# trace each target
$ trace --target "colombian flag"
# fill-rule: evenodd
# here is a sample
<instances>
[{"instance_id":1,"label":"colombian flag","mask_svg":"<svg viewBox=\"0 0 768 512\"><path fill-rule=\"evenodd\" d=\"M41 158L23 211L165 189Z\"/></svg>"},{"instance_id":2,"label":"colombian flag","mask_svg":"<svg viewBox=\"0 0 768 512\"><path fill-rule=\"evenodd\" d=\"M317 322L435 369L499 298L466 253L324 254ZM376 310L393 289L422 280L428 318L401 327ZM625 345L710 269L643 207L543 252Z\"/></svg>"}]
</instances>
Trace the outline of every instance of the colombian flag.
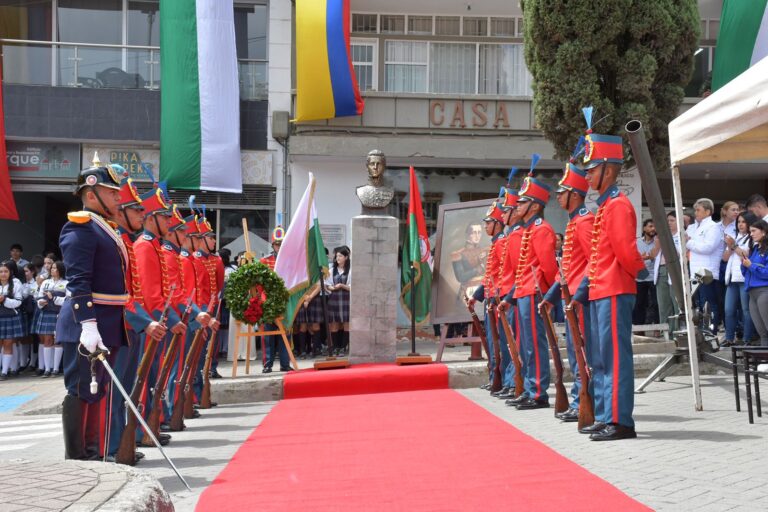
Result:
<instances>
[{"instance_id":1,"label":"colombian flag","mask_svg":"<svg viewBox=\"0 0 768 512\"><path fill-rule=\"evenodd\" d=\"M296 122L360 115L363 111L363 106L351 59L349 34L350 6L349 0L296 0L297 103Z\"/></svg>"}]
</instances>

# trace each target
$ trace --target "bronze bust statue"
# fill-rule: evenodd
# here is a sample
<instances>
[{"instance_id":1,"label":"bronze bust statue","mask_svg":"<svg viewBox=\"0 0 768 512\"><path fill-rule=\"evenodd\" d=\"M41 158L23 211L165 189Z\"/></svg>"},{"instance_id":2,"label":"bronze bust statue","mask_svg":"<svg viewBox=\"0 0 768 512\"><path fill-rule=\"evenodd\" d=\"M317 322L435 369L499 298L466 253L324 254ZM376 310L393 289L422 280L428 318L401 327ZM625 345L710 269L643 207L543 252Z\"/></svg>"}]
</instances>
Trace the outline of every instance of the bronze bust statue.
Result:
<instances>
[{"instance_id":1,"label":"bronze bust statue","mask_svg":"<svg viewBox=\"0 0 768 512\"><path fill-rule=\"evenodd\" d=\"M366 165L368 172L368 184L366 185L357 187L356 192L359 199L362 205L363 214L382 214L384 209L389 205L394 196L394 190L390 187L385 185L383 178L386 168L386 157L382 151L378 150L371 150L367 156Z\"/></svg>"}]
</instances>

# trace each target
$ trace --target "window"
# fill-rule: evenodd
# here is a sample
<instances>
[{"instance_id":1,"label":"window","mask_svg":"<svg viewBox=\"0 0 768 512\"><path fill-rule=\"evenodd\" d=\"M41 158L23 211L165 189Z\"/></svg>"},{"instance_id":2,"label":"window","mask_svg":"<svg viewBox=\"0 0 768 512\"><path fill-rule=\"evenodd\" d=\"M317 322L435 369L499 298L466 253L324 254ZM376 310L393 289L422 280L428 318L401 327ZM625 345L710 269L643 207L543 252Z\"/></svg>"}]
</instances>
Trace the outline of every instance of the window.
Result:
<instances>
[{"instance_id":1,"label":"window","mask_svg":"<svg viewBox=\"0 0 768 512\"><path fill-rule=\"evenodd\" d=\"M494 37L513 37L516 35L515 28L515 18L491 18L491 31L490 35Z\"/></svg>"},{"instance_id":2,"label":"window","mask_svg":"<svg viewBox=\"0 0 768 512\"><path fill-rule=\"evenodd\" d=\"M463 36L488 36L488 18L472 17L463 17Z\"/></svg>"},{"instance_id":3,"label":"window","mask_svg":"<svg viewBox=\"0 0 768 512\"><path fill-rule=\"evenodd\" d=\"M478 93L483 94L521 96L532 96L531 79L525 63L522 44L480 44L479 73L479 84Z\"/></svg>"},{"instance_id":4,"label":"window","mask_svg":"<svg viewBox=\"0 0 768 512\"><path fill-rule=\"evenodd\" d=\"M363 33L377 33L377 14L360 14L352 13L352 32Z\"/></svg>"},{"instance_id":5,"label":"window","mask_svg":"<svg viewBox=\"0 0 768 512\"><path fill-rule=\"evenodd\" d=\"M381 33L390 34L405 34L405 15L381 15Z\"/></svg>"},{"instance_id":6,"label":"window","mask_svg":"<svg viewBox=\"0 0 768 512\"><path fill-rule=\"evenodd\" d=\"M709 46L701 46L694 54L694 70L691 79L685 89L685 97L702 97L703 93L708 90L711 91L712 66L714 61L715 47Z\"/></svg>"},{"instance_id":7,"label":"window","mask_svg":"<svg viewBox=\"0 0 768 512\"><path fill-rule=\"evenodd\" d=\"M239 68L240 97L245 100L262 100L268 98L268 66L267 62L268 54L267 41L268 15L267 6L263 4L249 5L234 5L235 42Z\"/></svg>"},{"instance_id":8,"label":"window","mask_svg":"<svg viewBox=\"0 0 768 512\"><path fill-rule=\"evenodd\" d=\"M57 14L57 33L58 41L84 43L113 44L118 45L122 44L122 0L59 0Z\"/></svg>"},{"instance_id":9,"label":"window","mask_svg":"<svg viewBox=\"0 0 768 512\"><path fill-rule=\"evenodd\" d=\"M385 72L386 90L394 92L427 92L428 46L428 42L402 41L387 41L385 49Z\"/></svg>"},{"instance_id":10,"label":"window","mask_svg":"<svg viewBox=\"0 0 768 512\"><path fill-rule=\"evenodd\" d=\"M351 54L356 77L360 91L377 90L376 41L351 40Z\"/></svg>"},{"instance_id":11,"label":"window","mask_svg":"<svg viewBox=\"0 0 768 512\"><path fill-rule=\"evenodd\" d=\"M451 36L460 36L460 17L436 16L435 22L436 24L435 33L436 35Z\"/></svg>"},{"instance_id":12,"label":"window","mask_svg":"<svg viewBox=\"0 0 768 512\"><path fill-rule=\"evenodd\" d=\"M52 11L51 0L0 0L0 38L52 41L51 20Z\"/></svg>"},{"instance_id":13,"label":"window","mask_svg":"<svg viewBox=\"0 0 768 512\"><path fill-rule=\"evenodd\" d=\"M160 24L160 17L159 0L146 0L136 1L132 0L128 2L127 25L127 32L126 37L128 45L159 46Z\"/></svg>"},{"instance_id":14,"label":"window","mask_svg":"<svg viewBox=\"0 0 768 512\"><path fill-rule=\"evenodd\" d=\"M441 93L471 94L475 93L475 80L476 44L430 43L430 92Z\"/></svg>"},{"instance_id":15,"label":"window","mask_svg":"<svg viewBox=\"0 0 768 512\"><path fill-rule=\"evenodd\" d=\"M412 35L432 35L432 16L408 16L408 33Z\"/></svg>"}]
</instances>

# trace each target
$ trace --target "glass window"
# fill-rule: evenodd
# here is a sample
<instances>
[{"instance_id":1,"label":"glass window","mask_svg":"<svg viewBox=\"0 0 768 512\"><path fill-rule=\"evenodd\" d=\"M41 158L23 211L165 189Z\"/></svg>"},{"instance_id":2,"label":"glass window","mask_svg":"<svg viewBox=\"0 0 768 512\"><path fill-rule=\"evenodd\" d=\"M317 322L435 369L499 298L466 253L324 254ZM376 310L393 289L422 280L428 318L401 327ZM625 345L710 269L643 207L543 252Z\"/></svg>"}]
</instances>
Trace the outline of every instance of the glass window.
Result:
<instances>
[{"instance_id":1,"label":"glass window","mask_svg":"<svg viewBox=\"0 0 768 512\"><path fill-rule=\"evenodd\" d=\"M381 15L381 33L392 34L405 34L405 15Z\"/></svg>"},{"instance_id":2,"label":"glass window","mask_svg":"<svg viewBox=\"0 0 768 512\"><path fill-rule=\"evenodd\" d=\"M515 37L515 18L491 18L491 36L498 37Z\"/></svg>"},{"instance_id":3,"label":"glass window","mask_svg":"<svg viewBox=\"0 0 768 512\"><path fill-rule=\"evenodd\" d=\"M377 33L377 14L366 14L352 13L352 32L365 33Z\"/></svg>"},{"instance_id":4,"label":"glass window","mask_svg":"<svg viewBox=\"0 0 768 512\"><path fill-rule=\"evenodd\" d=\"M702 46L694 54L694 70L691 79L685 89L685 97L702 97L706 91L711 91L712 63L714 60L715 47Z\"/></svg>"},{"instance_id":5,"label":"glass window","mask_svg":"<svg viewBox=\"0 0 768 512\"><path fill-rule=\"evenodd\" d=\"M488 36L488 18L472 17L463 17L463 36Z\"/></svg>"},{"instance_id":6,"label":"glass window","mask_svg":"<svg viewBox=\"0 0 768 512\"><path fill-rule=\"evenodd\" d=\"M430 92L437 93L448 93L475 94L475 80L476 44L431 43L430 48Z\"/></svg>"},{"instance_id":7,"label":"glass window","mask_svg":"<svg viewBox=\"0 0 768 512\"><path fill-rule=\"evenodd\" d=\"M531 83L531 78L525 63L522 44L481 44L480 49L479 74L479 94L486 94L520 96L532 96Z\"/></svg>"},{"instance_id":8,"label":"glass window","mask_svg":"<svg viewBox=\"0 0 768 512\"><path fill-rule=\"evenodd\" d=\"M235 23L235 32L237 55L238 59L252 59L267 60L267 31L268 21L267 6L258 4L257 5L241 6L235 6L235 11L234 15Z\"/></svg>"},{"instance_id":9,"label":"glass window","mask_svg":"<svg viewBox=\"0 0 768 512\"><path fill-rule=\"evenodd\" d=\"M386 41L385 58L385 74L386 90L394 92L427 92L428 43L411 41Z\"/></svg>"},{"instance_id":10,"label":"glass window","mask_svg":"<svg viewBox=\"0 0 768 512\"><path fill-rule=\"evenodd\" d=\"M435 20L435 31L436 35L447 35L456 36L460 35L460 17L441 16L437 16Z\"/></svg>"},{"instance_id":11,"label":"glass window","mask_svg":"<svg viewBox=\"0 0 768 512\"><path fill-rule=\"evenodd\" d=\"M0 38L48 41L52 39L51 23L52 13L51 0L0 0Z\"/></svg>"},{"instance_id":12,"label":"glass window","mask_svg":"<svg viewBox=\"0 0 768 512\"><path fill-rule=\"evenodd\" d=\"M414 35L432 35L432 16L408 16L408 33Z\"/></svg>"},{"instance_id":13,"label":"glass window","mask_svg":"<svg viewBox=\"0 0 768 512\"><path fill-rule=\"evenodd\" d=\"M59 0L57 14L57 35L59 41L68 42L122 45L122 0Z\"/></svg>"},{"instance_id":14,"label":"glass window","mask_svg":"<svg viewBox=\"0 0 768 512\"><path fill-rule=\"evenodd\" d=\"M131 45L150 46L159 46L160 22L160 17L159 0L132 0L128 2L127 23L127 44Z\"/></svg>"},{"instance_id":15,"label":"glass window","mask_svg":"<svg viewBox=\"0 0 768 512\"><path fill-rule=\"evenodd\" d=\"M351 50L353 65L360 91L377 90L376 84L375 49L375 43L351 41Z\"/></svg>"}]
</instances>

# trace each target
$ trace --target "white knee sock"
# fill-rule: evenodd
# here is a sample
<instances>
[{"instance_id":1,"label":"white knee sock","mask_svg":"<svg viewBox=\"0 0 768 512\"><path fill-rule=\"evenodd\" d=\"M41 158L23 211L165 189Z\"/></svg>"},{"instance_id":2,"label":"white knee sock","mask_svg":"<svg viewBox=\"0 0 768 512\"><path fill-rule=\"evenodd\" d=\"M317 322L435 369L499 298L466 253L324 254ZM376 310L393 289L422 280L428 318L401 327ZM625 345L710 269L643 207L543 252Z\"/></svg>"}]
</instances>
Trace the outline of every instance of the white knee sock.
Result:
<instances>
[{"instance_id":1,"label":"white knee sock","mask_svg":"<svg viewBox=\"0 0 768 512\"><path fill-rule=\"evenodd\" d=\"M37 360L38 369L43 370L45 370L45 349L43 344L38 344L38 362Z\"/></svg>"},{"instance_id":2,"label":"white knee sock","mask_svg":"<svg viewBox=\"0 0 768 512\"><path fill-rule=\"evenodd\" d=\"M27 366L31 361L30 355L31 353L31 345L27 344L21 344L20 347L20 366Z\"/></svg>"},{"instance_id":3,"label":"white knee sock","mask_svg":"<svg viewBox=\"0 0 768 512\"><path fill-rule=\"evenodd\" d=\"M19 348L17 343L12 344L11 367L11 371L17 371L19 366Z\"/></svg>"},{"instance_id":4,"label":"white knee sock","mask_svg":"<svg viewBox=\"0 0 768 512\"><path fill-rule=\"evenodd\" d=\"M59 345L54 345L54 356L53 371L59 371L63 355L63 346Z\"/></svg>"},{"instance_id":5,"label":"white knee sock","mask_svg":"<svg viewBox=\"0 0 768 512\"><path fill-rule=\"evenodd\" d=\"M3 353L2 356L2 373L6 375L9 371L11 365L12 355Z\"/></svg>"},{"instance_id":6,"label":"white knee sock","mask_svg":"<svg viewBox=\"0 0 768 512\"><path fill-rule=\"evenodd\" d=\"M47 371L52 371L53 367L54 357L54 347L44 347L45 369Z\"/></svg>"}]
</instances>

